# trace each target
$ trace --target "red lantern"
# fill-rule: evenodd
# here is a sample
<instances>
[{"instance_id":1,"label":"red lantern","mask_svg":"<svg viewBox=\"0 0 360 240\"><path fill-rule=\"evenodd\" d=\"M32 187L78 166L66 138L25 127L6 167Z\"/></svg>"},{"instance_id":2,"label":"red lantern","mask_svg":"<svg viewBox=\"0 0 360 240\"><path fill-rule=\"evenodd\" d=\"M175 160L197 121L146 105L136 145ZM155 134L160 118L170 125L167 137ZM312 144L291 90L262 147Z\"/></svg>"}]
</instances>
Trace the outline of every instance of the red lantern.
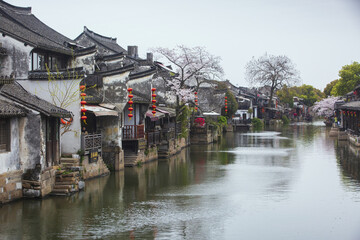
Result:
<instances>
[{"instance_id":1,"label":"red lantern","mask_svg":"<svg viewBox=\"0 0 360 240\"><path fill-rule=\"evenodd\" d=\"M86 120L87 118L87 116L81 116L82 121L83 120Z\"/></svg>"},{"instance_id":2,"label":"red lantern","mask_svg":"<svg viewBox=\"0 0 360 240\"><path fill-rule=\"evenodd\" d=\"M225 99L227 99L227 96L225 96Z\"/></svg>"},{"instance_id":3,"label":"red lantern","mask_svg":"<svg viewBox=\"0 0 360 240\"><path fill-rule=\"evenodd\" d=\"M80 85L80 90L84 90L86 86L84 85Z\"/></svg>"},{"instance_id":4,"label":"red lantern","mask_svg":"<svg viewBox=\"0 0 360 240\"><path fill-rule=\"evenodd\" d=\"M80 96L85 97L86 95L86 93L81 93Z\"/></svg>"},{"instance_id":5,"label":"red lantern","mask_svg":"<svg viewBox=\"0 0 360 240\"><path fill-rule=\"evenodd\" d=\"M87 102L84 100L80 102L82 104L80 105L85 105Z\"/></svg>"},{"instance_id":6,"label":"red lantern","mask_svg":"<svg viewBox=\"0 0 360 240\"><path fill-rule=\"evenodd\" d=\"M81 112L84 113L87 111L85 108L81 108Z\"/></svg>"},{"instance_id":7,"label":"red lantern","mask_svg":"<svg viewBox=\"0 0 360 240\"><path fill-rule=\"evenodd\" d=\"M129 96L129 99L128 104L130 105L128 109L129 110L129 114L128 115L130 121L133 116L132 111L134 110L132 106L133 102L132 100L134 96L133 96L132 92L133 90L132 88L128 88L127 90L129 93L128 98Z\"/></svg>"},{"instance_id":8,"label":"red lantern","mask_svg":"<svg viewBox=\"0 0 360 240\"><path fill-rule=\"evenodd\" d=\"M156 112L156 107L155 102L156 104L156 98L155 100L156 96L156 93L155 95L156 88L152 88L151 91L152 89L152 96L151 94L152 98L152 100L153 106L152 104L153 112L152 110L153 116L155 116Z\"/></svg>"},{"instance_id":9,"label":"red lantern","mask_svg":"<svg viewBox=\"0 0 360 240\"><path fill-rule=\"evenodd\" d=\"M198 105L198 98L197 94L199 93L195 92L194 91L195 96L195 100L194 101L196 106L195 109L195 113L198 109L197 107Z\"/></svg>"}]
</instances>

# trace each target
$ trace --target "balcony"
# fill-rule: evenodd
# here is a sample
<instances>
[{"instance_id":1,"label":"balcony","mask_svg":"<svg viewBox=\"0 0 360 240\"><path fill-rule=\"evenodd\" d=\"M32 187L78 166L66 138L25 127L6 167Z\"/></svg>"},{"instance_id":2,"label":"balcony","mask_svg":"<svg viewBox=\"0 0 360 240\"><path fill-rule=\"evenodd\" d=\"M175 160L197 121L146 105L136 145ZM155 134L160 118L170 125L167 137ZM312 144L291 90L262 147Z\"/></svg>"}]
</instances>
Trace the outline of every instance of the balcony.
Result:
<instances>
[{"instance_id":1,"label":"balcony","mask_svg":"<svg viewBox=\"0 0 360 240\"><path fill-rule=\"evenodd\" d=\"M144 125L125 125L123 128L123 140L132 140L143 139L145 135L144 129Z\"/></svg>"},{"instance_id":2,"label":"balcony","mask_svg":"<svg viewBox=\"0 0 360 240\"><path fill-rule=\"evenodd\" d=\"M81 137L81 149L84 151L85 155L86 155L93 151L98 151L96 152L101 153L102 149L102 138L101 133L98 133L94 134L82 134Z\"/></svg>"}]
</instances>

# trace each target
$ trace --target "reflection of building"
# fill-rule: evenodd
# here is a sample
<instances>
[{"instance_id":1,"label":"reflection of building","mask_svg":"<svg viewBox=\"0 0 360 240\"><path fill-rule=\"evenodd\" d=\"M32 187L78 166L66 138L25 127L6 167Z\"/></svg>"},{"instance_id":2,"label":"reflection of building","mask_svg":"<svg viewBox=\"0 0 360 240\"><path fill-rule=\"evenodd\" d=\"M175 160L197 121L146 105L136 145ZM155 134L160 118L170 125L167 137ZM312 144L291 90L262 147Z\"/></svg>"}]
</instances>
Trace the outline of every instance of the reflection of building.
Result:
<instances>
[{"instance_id":1,"label":"reflection of building","mask_svg":"<svg viewBox=\"0 0 360 240\"><path fill-rule=\"evenodd\" d=\"M335 147L337 159L340 164L341 168L342 169L345 176L349 176L354 179L360 181L360 154L359 149L348 144L342 144L344 145L339 145Z\"/></svg>"}]
</instances>

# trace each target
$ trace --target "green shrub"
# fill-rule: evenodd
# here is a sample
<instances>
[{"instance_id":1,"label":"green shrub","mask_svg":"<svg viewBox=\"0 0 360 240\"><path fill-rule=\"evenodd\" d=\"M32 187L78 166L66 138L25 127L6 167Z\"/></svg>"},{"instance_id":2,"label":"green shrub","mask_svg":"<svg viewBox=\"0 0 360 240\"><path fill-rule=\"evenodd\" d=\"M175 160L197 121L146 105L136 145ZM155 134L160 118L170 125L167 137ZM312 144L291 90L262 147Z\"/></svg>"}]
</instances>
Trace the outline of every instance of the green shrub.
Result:
<instances>
[{"instance_id":1,"label":"green shrub","mask_svg":"<svg viewBox=\"0 0 360 240\"><path fill-rule=\"evenodd\" d=\"M222 126L227 126L227 118L224 116L219 116L218 119L218 123Z\"/></svg>"},{"instance_id":2,"label":"green shrub","mask_svg":"<svg viewBox=\"0 0 360 240\"><path fill-rule=\"evenodd\" d=\"M289 118L285 115L283 115L282 118L283 124L289 124L290 122Z\"/></svg>"},{"instance_id":3,"label":"green shrub","mask_svg":"<svg viewBox=\"0 0 360 240\"><path fill-rule=\"evenodd\" d=\"M264 123L258 118L253 118L252 121L252 126L254 130L259 131L257 130L262 130L264 127Z\"/></svg>"}]
</instances>

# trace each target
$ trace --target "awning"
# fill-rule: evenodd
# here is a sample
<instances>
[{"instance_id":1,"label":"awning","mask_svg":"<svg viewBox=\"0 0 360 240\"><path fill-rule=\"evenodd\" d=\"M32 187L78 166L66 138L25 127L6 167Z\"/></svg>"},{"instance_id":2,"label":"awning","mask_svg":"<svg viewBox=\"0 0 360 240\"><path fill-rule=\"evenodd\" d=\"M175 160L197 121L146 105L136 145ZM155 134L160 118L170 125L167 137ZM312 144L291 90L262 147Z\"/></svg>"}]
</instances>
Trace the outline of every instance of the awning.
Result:
<instances>
[{"instance_id":1,"label":"awning","mask_svg":"<svg viewBox=\"0 0 360 240\"><path fill-rule=\"evenodd\" d=\"M158 111L156 111L155 116L153 115L152 110L148 110L146 113L146 117L148 117L152 120L150 121L156 121L160 119L161 118L165 117L165 114Z\"/></svg>"},{"instance_id":2,"label":"awning","mask_svg":"<svg viewBox=\"0 0 360 240\"><path fill-rule=\"evenodd\" d=\"M220 114L213 111L209 112L206 112L202 114L205 116L220 116Z\"/></svg>"},{"instance_id":3,"label":"awning","mask_svg":"<svg viewBox=\"0 0 360 240\"><path fill-rule=\"evenodd\" d=\"M91 112L93 112L96 117L103 116L117 116L119 115L117 111L112 110L98 106L90 106L86 105L85 108L87 110Z\"/></svg>"},{"instance_id":4,"label":"awning","mask_svg":"<svg viewBox=\"0 0 360 240\"><path fill-rule=\"evenodd\" d=\"M157 107L157 111L167 114L171 117L175 117L176 115L176 110L172 108L164 107Z\"/></svg>"}]
</instances>

